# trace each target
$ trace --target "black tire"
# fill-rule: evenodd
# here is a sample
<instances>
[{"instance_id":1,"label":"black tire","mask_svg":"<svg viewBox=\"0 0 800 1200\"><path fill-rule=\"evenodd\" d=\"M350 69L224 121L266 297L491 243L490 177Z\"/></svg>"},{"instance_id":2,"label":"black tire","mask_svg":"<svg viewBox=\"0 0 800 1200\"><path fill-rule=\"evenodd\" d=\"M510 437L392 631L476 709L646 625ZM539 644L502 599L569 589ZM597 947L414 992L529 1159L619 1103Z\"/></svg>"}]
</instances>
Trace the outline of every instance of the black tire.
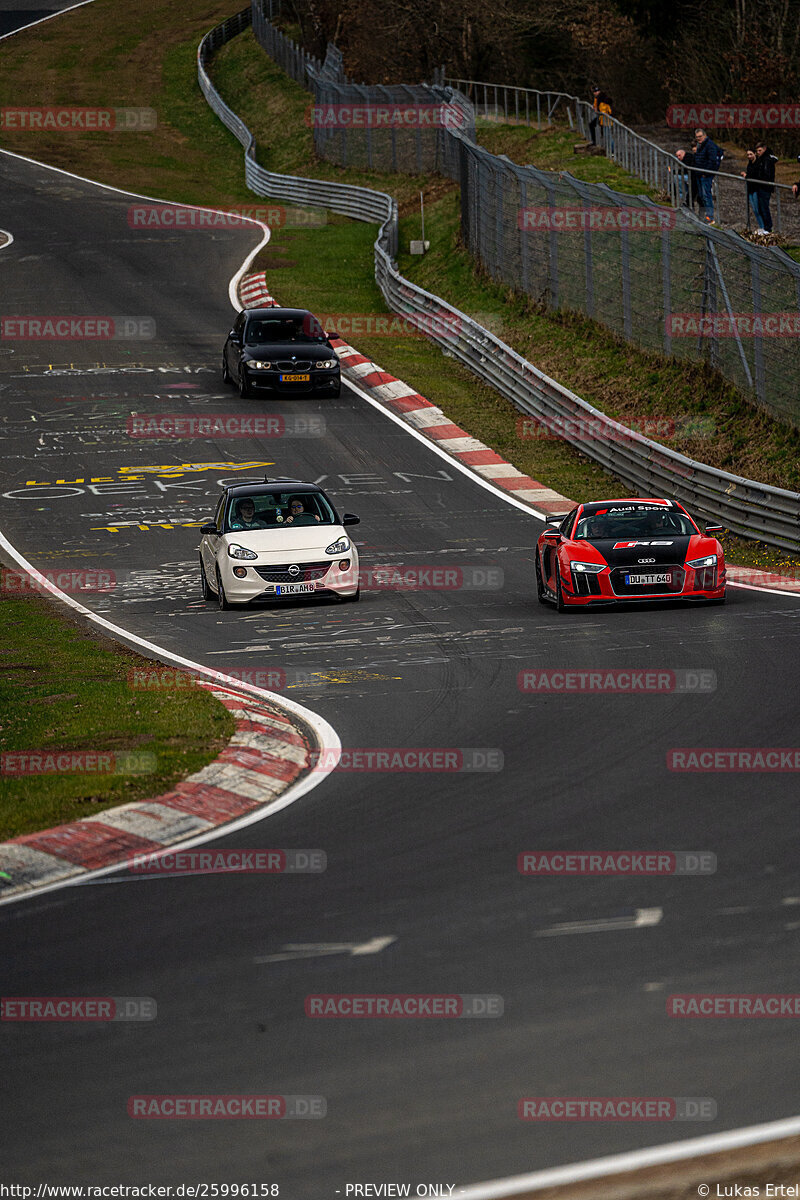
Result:
<instances>
[{"instance_id":1,"label":"black tire","mask_svg":"<svg viewBox=\"0 0 800 1200\"><path fill-rule=\"evenodd\" d=\"M560 574L560 565L556 558L555 577L555 591L556 595L555 604L556 610L560 613L565 613L567 606L564 601L562 592Z\"/></svg>"},{"instance_id":2,"label":"black tire","mask_svg":"<svg viewBox=\"0 0 800 1200\"><path fill-rule=\"evenodd\" d=\"M539 602L546 606L549 602L545 594L544 589L541 572L539 551L537 549L535 560L535 568L537 595Z\"/></svg>"},{"instance_id":3,"label":"black tire","mask_svg":"<svg viewBox=\"0 0 800 1200\"><path fill-rule=\"evenodd\" d=\"M338 399L341 395L341 386L338 389L331 393L329 393L330 397Z\"/></svg>"},{"instance_id":4,"label":"black tire","mask_svg":"<svg viewBox=\"0 0 800 1200\"><path fill-rule=\"evenodd\" d=\"M218 568L216 573L217 589L217 596L218 606L220 611L228 611L231 607L230 602L229 602L225 593L220 574Z\"/></svg>"},{"instance_id":5,"label":"black tire","mask_svg":"<svg viewBox=\"0 0 800 1200\"><path fill-rule=\"evenodd\" d=\"M245 399L252 398L253 393L246 380L243 370L240 367L238 378L238 389L240 398Z\"/></svg>"},{"instance_id":6,"label":"black tire","mask_svg":"<svg viewBox=\"0 0 800 1200\"><path fill-rule=\"evenodd\" d=\"M223 352L222 363L222 380L224 385L230 385L233 381L227 363L226 355Z\"/></svg>"},{"instance_id":7,"label":"black tire","mask_svg":"<svg viewBox=\"0 0 800 1200\"><path fill-rule=\"evenodd\" d=\"M208 601L214 598L214 594L209 584L203 563L202 556L199 556L201 581L201 596L204 601Z\"/></svg>"}]
</instances>

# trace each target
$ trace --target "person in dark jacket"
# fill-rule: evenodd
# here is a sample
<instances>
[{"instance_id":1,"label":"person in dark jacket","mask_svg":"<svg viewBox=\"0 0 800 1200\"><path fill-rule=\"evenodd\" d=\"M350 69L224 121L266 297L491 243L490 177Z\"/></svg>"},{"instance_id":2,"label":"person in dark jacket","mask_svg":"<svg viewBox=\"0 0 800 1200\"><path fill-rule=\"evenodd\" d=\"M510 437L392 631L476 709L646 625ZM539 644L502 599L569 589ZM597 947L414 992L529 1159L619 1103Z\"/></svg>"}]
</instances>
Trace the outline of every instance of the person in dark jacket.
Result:
<instances>
[{"instance_id":1,"label":"person in dark jacket","mask_svg":"<svg viewBox=\"0 0 800 1200\"><path fill-rule=\"evenodd\" d=\"M695 205L699 203L698 180L698 173L694 170L688 170L683 173L681 189L682 195L682 202L694 212ZM679 148L676 152L676 156L686 168L695 168L696 143L689 152Z\"/></svg>"},{"instance_id":2,"label":"person in dark jacket","mask_svg":"<svg viewBox=\"0 0 800 1200\"><path fill-rule=\"evenodd\" d=\"M763 219L761 215L758 194L756 150L747 150L747 163L746 170L740 173L746 181L746 192L748 204L756 219L757 225L756 233L765 233Z\"/></svg>"},{"instance_id":3,"label":"person in dark jacket","mask_svg":"<svg viewBox=\"0 0 800 1200\"><path fill-rule=\"evenodd\" d=\"M765 233L771 233L773 226L770 204L774 187L776 158L769 150L764 142L757 144L755 155L755 166L754 177L758 181L756 187L757 214L760 218L760 223Z\"/></svg>"},{"instance_id":4,"label":"person in dark jacket","mask_svg":"<svg viewBox=\"0 0 800 1200\"><path fill-rule=\"evenodd\" d=\"M721 150L707 135L704 130L698 128L695 132L698 147L695 156L695 167L699 169L698 187L706 222L713 223L714 218L714 210L712 189L713 181L713 173L719 170L723 155Z\"/></svg>"}]
</instances>

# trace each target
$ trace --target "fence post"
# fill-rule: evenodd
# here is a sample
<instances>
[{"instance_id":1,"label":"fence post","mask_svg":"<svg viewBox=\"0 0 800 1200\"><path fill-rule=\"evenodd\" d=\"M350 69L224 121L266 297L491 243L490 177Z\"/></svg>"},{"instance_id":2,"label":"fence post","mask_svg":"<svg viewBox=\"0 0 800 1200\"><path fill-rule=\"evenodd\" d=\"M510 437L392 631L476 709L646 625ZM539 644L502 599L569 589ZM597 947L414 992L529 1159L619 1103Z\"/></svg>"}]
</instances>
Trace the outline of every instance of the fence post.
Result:
<instances>
[{"instance_id":1,"label":"fence post","mask_svg":"<svg viewBox=\"0 0 800 1200\"><path fill-rule=\"evenodd\" d=\"M758 398L763 404L766 394L766 378L762 334L756 333L754 337L754 358L755 390ZM760 270L760 265L757 257L754 254L751 258L751 279L753 310L754 314L761 314L762 308Z\"/></svg>"}]
</instances>

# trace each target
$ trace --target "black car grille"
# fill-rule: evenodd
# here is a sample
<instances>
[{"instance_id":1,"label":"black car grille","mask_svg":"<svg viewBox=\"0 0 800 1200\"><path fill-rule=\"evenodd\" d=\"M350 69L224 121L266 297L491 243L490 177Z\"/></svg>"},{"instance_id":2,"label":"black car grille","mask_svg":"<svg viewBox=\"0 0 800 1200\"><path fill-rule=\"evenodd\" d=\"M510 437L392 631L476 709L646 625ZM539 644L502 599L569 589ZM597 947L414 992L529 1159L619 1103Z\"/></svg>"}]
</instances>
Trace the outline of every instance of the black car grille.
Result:
<instances>
[{"instance_id":1,"label":"black car grille","mask_svg":"<svg viewBox=\"0 0 800 1200\"><path fill-rule=\"evenodd\" d=\"M331 565L331 560L317 562L263 566L254 568L265 581L277 583L304 582L310 582L318 580L324 576ZM299 573L290 573L290 567L295 566L300 568Z\"/></svg>"},{"instance_id":2,"label":"black car grille","mask_svg":"<svg viewBox=\"0 0 800 1200\"><path fill-rule=\"evenodd\" d=\"M683 566L678 564L664 564L659 563L645 566L633 565L626 567L619 567L612 570L609 575L612 589L616 595L628 597L662 594L680 593L683 589L685 574ZM626 585L625 576L632 574L666 574L671 573L671 583L641 584Z\"/></svg>"},{"instance_id":3,"label":"black car grille","mask_svg":"<svg viewBox=\"0 0 800 1200\"><path fill-rule=\"evenodd\" d=\"M303 360L295 362L291 361L277 361L274 365L282 372L289 373L306 372L310 369L312 365L310 361Z\"/></svg>"}]
</instances>

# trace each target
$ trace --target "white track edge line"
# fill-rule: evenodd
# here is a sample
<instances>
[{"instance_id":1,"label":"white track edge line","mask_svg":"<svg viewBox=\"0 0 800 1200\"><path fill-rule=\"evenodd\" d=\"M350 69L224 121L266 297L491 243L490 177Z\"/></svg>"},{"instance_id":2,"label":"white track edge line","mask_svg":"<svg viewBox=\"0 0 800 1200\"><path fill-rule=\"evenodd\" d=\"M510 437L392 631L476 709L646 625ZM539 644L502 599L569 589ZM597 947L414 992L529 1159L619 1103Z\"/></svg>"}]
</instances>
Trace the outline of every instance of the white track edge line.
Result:
<instances>
[{"instance_id":1,"label":"white track edge line","mask_svg":"<svg viewBox=\"0 0 800 1200\"><path fill-rule=\"evenodd\" d=\"M93 0L79 0L79 2L62 9L52 12L47 15L25 25L12 30L7 33L0 36L1 41L23 32L72 10L78 8L82 7L89 3L93 2Z\"/></svg>"},{"instance_id":2,"label":"white track edge line","mask_svg":"<svg viewBox=\"0 0 800 1200\"><path fill-rule=\"evenodd\" d=\"M180 842L181 849L200 845L257 822L289 805L323 781L337 767L341 752L341 742L335 730L323 717L295 701L233 678L169 651L105 619L60 590L20 554L0 530L0 546L54 598L116 636L188 669L213 678L215 682L231 685L238 692L245 692L267 700L276 706L301 718L312 730L324 752L330 753L334 761L329 768L316 767L269 804L228 823L218 826ZM34 889L30 892L0 900L0 905L13 903L68 886L74 886L87 879L126 869L128 863L124 861Z\"/></svg>"},{"instance_id":3,"label":"white track edge line","mask_svg":"<svg viewBox=\"0 0 800 1200\"><path fill-rule=\"evenodd\" d=\"M458 1189L459 1200L498 1200L502 1197L624 1173L652 1166L656 1166L758 1144L800 1134L800 1117L792 1117L761 1125L749 1126L739 1129L587 1161L462 1187Z\"/></svg>"}]
</instances>

